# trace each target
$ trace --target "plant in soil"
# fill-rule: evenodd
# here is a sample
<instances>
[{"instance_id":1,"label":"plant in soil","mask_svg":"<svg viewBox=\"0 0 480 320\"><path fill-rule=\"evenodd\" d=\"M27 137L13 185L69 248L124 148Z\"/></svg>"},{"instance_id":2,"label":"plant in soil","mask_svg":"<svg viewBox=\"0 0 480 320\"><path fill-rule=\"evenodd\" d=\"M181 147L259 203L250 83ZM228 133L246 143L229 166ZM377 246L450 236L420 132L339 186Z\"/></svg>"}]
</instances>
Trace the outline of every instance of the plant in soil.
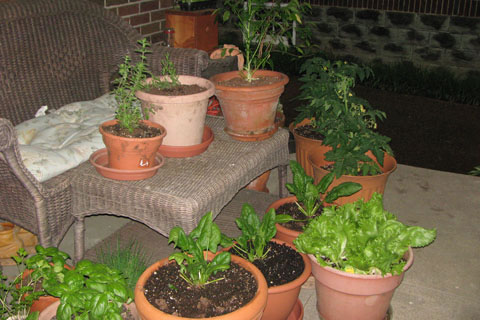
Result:
<instances>
[{"instance_id":1,"label":"plant in soil","mask_svg":"<svg viewBox=\"0 0 480 320\"><path fill-rule=\"evenodd\" d=\"M175 246L181 250L172 254L168 259L175 261L159 268L147 281L145 285L145 296L150 303L162 311L184 317L211 317L232 312L248 303L254 296L257 290L257 286L254 278L248 271L231 262L231 254L224 251L216 254L219 245L225 246L227 240L222 236L218 225L213 222L211 211L202 217L197 226L188 236L181 227L173 227L169 235L169 242L173 242Z\"/></svg>"},{"instance_id":2,"label":"plant in soil","mask_svg":"<svg viewBox=\"0 0 480 320\"><path fill-rule=\"evenodd\" d=\"M35 300L44 293L35 289L37 281L30 277L24 280L23 281L23 276L25 269L25 260L28 255L24 248L20 248L16 256L12 257L17 265L18 273L12 281L7 281L7 277L3 274L0 268L0 319L15 319L34 320L38 319L39 313L38 311L30 313L30 308L34 300Z\"/></svg>"},{"instance_id":3,"label":"plant in soil","mask_svg":"<svg viewBox=\"0 0 480 320\"><path fill-rule=\"evenodd\" d=\"M250 261L259 268L266 279L268 287L277 286L293 281L302 274L305 267L302 257L293 249L285 245L274 242L272 240L276 233L275 223L279 223L288 217L281 216L277 216L274 209L269 210L263 217L261 221L254 209L251 205L245 203L242 207L241 216L236 219L236 223L242 234L236 238L230 239L231 247L229 251Z\"/></svg>"},{"instance_id":4,"label":"plant in soil","mask_svg":"<svg viewBox=\"0 0 480 320\"><path fill-rule=\"evenodd\" d=\"M393 154L389 144L390 139L376 132L377 120L382 120L386 117L383 112L371 108L367 101L356 96L353 91L358 77L361 81L374 75L370 68L343 61L337 61L333 62L319 57L315 57L306 61L301 67L301 72L305 74L300 79L303 83L299 98L308 102L297 109L298 113L294 123L298 123L305 119L311 119L311 125L296 132L307 137L322 140L322 144L333 148L325 154L325 160L333 162L331 166L325 169L331 170L338 179L342 175L373 175L381 173L379 165L372 159L366 155L368 151L372 152L379 164L383 166L384 153Z\"/></svg>"},{"instance_id":5,"label":"plant in soil","mask_svg":"<svg viewBox=\"0 0 480 320\"><path fill-rule=\"evenodd\" d=\"M331 172L324 176L316 186L314 183L314 179L307 175L305 171L298 162L291 160L290 167L293 177L293 183L287 183L286 186L289 192L296 196L297 200L292 207L289 203L282 205L277 211L287 214L283 210L290 212L290 218L284 218L282 224L286 227L302 232L304 226L312 219L316 216L321 214L324 202L330 204L339 198L352 195L363 188L360 184L352 182L345 182L333 188L327 192L328 188L334 180L334 173ZM287 209L290 205L291 209Z\"/></svg>"},{"instance_id":6,"label":"plant in soil","mask_svg":"<svg viewBox=\"0 0 480 320\"><path fill-rule=\"evenodd\" d=\"M303 55L305 49L310 48L308 28L301 29L302 20L301 16L311 7L306 1L301 3L297 0L293 0L286 3L278 0L273 1L269 0L225 0L222 7L215 10L215 13L222 17L223 23L234 17L235 25L242 33L244 48L243 52L245 59L243 70L240 74L246 81L251 82L255 79L255 72L260 69L263 69L267 64L271 65L271 51L275 48L283 52L288 52L289 46L297 54ZM293 45L292 40L292 29L295 22L297 23L296 30L298 36L302 36L304 41L303 44Z\"/></svg>"},{"instance_id":7,"label":"plant in soil","mask_svg":"<svg viewBox=\"0 0 480 320\"><path fill-rule=\"evenodd\" d=\"M385 210L383 206L382 195L375 192L371 199L366 202L360 200L340 206L325 207L321 216L314 218L294 242L295 246L300 252L315 255L317 262L323 266L329 266L346 272L358 274L381 275L391 274L396 275L401 273L406 262L403 258L409 247L424 247L433 242L436 236L436 229L427 229L417 226L408 226L398 221L395 215Z\"/></svg>"}]
</instances>

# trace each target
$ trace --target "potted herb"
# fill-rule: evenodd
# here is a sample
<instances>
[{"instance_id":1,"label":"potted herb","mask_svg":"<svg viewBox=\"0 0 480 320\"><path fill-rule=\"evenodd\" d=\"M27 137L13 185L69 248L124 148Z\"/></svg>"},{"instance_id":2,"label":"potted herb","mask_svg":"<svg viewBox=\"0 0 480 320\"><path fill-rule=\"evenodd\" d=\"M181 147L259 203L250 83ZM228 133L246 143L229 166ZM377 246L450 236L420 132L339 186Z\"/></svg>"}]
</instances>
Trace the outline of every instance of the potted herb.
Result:
<instances>
[{"instance_id":1,"label":"potted herb","mask_svg":"<svg viewBox=\"0 0 480 320\"><path fill-rule=\"evenodd\" d=\"M286 189L294 195L274 201L268 208L267 211L273 208L278 214L282 214L283 217L288 216L276 224L277 233L276 238L292 244L305 227L312 219L321 214L324 205L329 205L334 204L337 199L355 194L362 188L360 184L352 182L345 182L327 191L334 178L334 174L330 173L323 177L319 183L315 185L313 177L307 175L305 171L297 161L291 160L290 163L293 179L293 183L286 183Z\"/></svg>"},{"instance_id":2,"label":"potted herb","mask_svg":"<svg viewBox=\"0 0 480 320\"><path fill-rule=\"evenodd\" d=\"M135 95L141 102L144 110L149 110L153 112L151 119L165 127L168 132L159 151L166 156L182 157L181 150L195 149L202 143L205 130L211 130L205 127L205 122L209 99L215 92L215 87L213 83L206 79L199 77L184 75L178 75L175 67L167 54L161 62L162 68L162 76L145 79L146 86L136 91ZM189 156L196 155L191 152L183 156ZM199 154L206 149L198 150ZM179 150L171 150L177 148Z\"/></svg>"},{"instance_id":3,"label":"potted herb","mask_svg":"<svg viewBox=\"0 0 480 320\"><path fill-rule=\"evenodd\" d=\"M413 226L407 226L397 220L395 215L385 210L382 201L382 195L375 193L370 200L365 202L361 200L341 206L325 207L322 215L313 219L294 242L300 252L307 253L312 261L312 273L316 280L317 302L317 309L321 317L328 319L357 319L361 320L384 319L395 289L402 281L405 271L409 269L413 262L413 252L411 247L423 247L429 245L436 238L436 230Z\"/></svg>"},{"instance_id":4,"label":"potted herb","mask_svg":"<svg viewBox=\"0 0 480 320\"><path fill-rule=\"evenodd\" d=\"M108 167L120 170L139 170L153 167L157 164L155 159L157 151L161 144L166 132L165 128L158 124L148 120L148 109L142 109L135 95L136 91L144 88L144 83L146 79L150 74L146 60L146 56L149 44L146 39L139 41L140 47L137 51L141 54L138 63L132 64L132 60L129 56L125 56L123 64L120 65L119 70L120 77L113 82L116 86L113 92L117 103L115 118L114 120L107 121L100 125L100 129L108 154Z\"/></svg>"},{"instance_id":5,"label":"potted herb","mask_svg":"<svg viewBox=\"0 0 480 320\"><path fill-rule=\"evenodd\" d=\"M311 274L311 264L307 256L297 252L294 246L283 241L273 238L276 233L275 223L286 217L276 215L273 209L269 210L260 220L253 207L244 203L240 217L236 219L236 223L242 234L232 240L232 246L229 251L248 260L260 269L267 281L268 287L268 297L262 320L280 320L289 319L290 315L293 311L295 306L300 303L298 297L301 287Z\"/></svg>"},{"instance_id":6,"label":"potted herb","mask_svg":"<svg viewBox=\"0 0 480 320\"><path fill-rule=\"evenodd\" d=\"M235 17L235 24L241 32L243 38L245 62L242 70L218 74L211 78L216 88L216 95L219 100L226 123L225 131L235 139L243 141L256 141L268 138L276 132L275 120L276 108L280 97L288 80L286 75L278 72L263 70L267 65L271 65L271 52L275 47L286 52L289 47L295 47L299 52L303 52L299 46L294 46L292 42L292 29L295 23L300 27L302 14L310 7L305 1L301 5L298 0L293 0L286 3L279 0L272 1L262 0L227 0L223 2L223 7L215 11L221 16L223 21L228 21L231 17Z\"/></svg>"},{"instance_id":7,"label":"potted herb","mask_svg":"<svg viewBox=\"0 0 480 320\"><path fill-rule=\"evenodd\" d=\"M188 236L181 227L175 227L170 231L169 240L182 251L173 253L170 257L161 260L152 265L140 276L135 289L135 300L139 313L143 319L165 319L204 318L215 317L215 319L260 319L267 300L267 286L264 278L258 269L247 261L236 256L232 256L227 252L217 252L217 248L220 244L224 244L219 227L213 222L212 213L209 212L202 217L197 226Z\"/></svg>"}]
</instances>

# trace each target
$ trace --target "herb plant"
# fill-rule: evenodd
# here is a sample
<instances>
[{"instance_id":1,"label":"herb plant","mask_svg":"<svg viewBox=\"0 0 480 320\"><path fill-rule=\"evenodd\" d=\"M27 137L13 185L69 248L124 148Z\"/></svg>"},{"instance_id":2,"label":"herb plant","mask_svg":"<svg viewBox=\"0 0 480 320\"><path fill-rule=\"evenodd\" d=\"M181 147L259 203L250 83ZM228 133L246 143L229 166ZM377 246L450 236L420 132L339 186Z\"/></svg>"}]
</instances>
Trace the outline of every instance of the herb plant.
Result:
<instances>
[{"instance_id":1,"label":"herb plant","mask_svg":"<svg viewBox=\"0 0 480 320\"><path fill-rule=\"evenodd\" d=\"M241 31L243 38L245 62L244 67L244 76L248 82L252 81L257 70L264 68L266 64L271 64L270 54L274 46L285 52L292 43L288 43L292 38L292 30L294 22L298 23L297 27L297 33L302 35L302 30L299 26L302 22L301 17L310 7L308 3L295 0L284 2L280 0L225 0L222 8L217 9L214 13L220 13L224 23L232 17L235 17L235 25ZM303 54L303 48L309 48L308 37L305 37L306 42L302 45L294 46L298 53Z\"/></svg>"},{"instance_id":2,"label":"herb plant","mask_svg":"<svg viewBox=\"0 0 480 320\"><path fill-rule=\"evenodd\" d=\"M208 212L202 217L197 226L188 236L181 227L175 227L171 229L169 236L169 243L173 242L175 246L181 249L181 252L173 253L168 259L176 261L180 268L180 276L191 285L200 286L204 286L210 283L222 280L223 278L210 279L210 277L215 275L219 271L229 270L230 266L231 256L229 252L221 252L214 257L211 261L208 261L208 252L216 253L218 246L225 244L218 225L213 222L212 212Z\"/></svg>"},{"instance_id":3,"label":"herb plant","mask_svg":"<svg viewBox=\"0 0 480 320\"><path fill-rule=\"evenodd\" d=\"M352 182L345 182L333 188L328 192L326 191L333 181L334 177L333 171L324 176L316 186L314 183L314 179L306 174L305 171L298 162L291 160L290 162L290 166L293 176L293 183L287 183L286 186L289 191L297 197L296 203L300 211L307 217L312 218L321 206L325 203L331 203L340 197L349 196L357 192L362 188L360 184Z\"/></svg>"},{"instance_id":4,"label":"herb plant","mask_svg":"<svg viewBox=\"0 0 480 320\"><path fill-rule=\"evenodd\" d=\"M311 119L312 129L324 136L322 144L333 148L325 154L325 160L334 162L332 170L337 178L344 174L353 175L373 175L381 173L380 168L376 162L365 154L370 150L380 165L383 165L384 153L393 154L389 144L390 139L376 132L377 120L382 120L386 117L383 112L371 108L367 101L356 96L353 91L357 78L361 81L373 76L372 69L343 61L332 62L319 57L307 60L301 67L301 72L305 74L299 79L304 83L301 88L302 91L299 98L308 102L307 104L298 108L299 113L295 120L296 124L306 118Z\"/></svg>"},{"instance_id":5,"label":"herb plant","mask_svg":"<svg viewBox=\"0 0 480 320\"><path fill-rule=\"evenodd\" d=\"M409 247L423 247L433 242L436 236L436 229L426 229L416 226L407 226L397 220L395 215L383 209L382 195L375 193L367 203L361 200L341 206L326 207L321 215L312 220L303 232L293 243L300 252L314 255L321 266L328 266L351 273L362 274L380 274L385 275L389 273L395 275L401 273L406 262L402 259Z\"/></svg>"}]
</instances>

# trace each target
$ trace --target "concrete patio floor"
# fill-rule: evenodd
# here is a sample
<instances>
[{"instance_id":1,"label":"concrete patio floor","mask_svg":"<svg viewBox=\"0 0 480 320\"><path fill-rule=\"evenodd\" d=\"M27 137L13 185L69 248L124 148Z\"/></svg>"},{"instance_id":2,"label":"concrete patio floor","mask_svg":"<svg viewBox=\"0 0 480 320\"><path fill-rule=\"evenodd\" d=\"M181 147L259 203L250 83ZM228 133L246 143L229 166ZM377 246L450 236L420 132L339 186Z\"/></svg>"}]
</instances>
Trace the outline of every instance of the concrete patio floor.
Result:
<instances>
[{"instance_id":1,"label":"concrete patio floor","mask_svg":"<svg viewBox=\"0 0 480 320\"><path fill-rule=\"evenodd\" d=\"M480 206L480 177L476 177L431 170L402 165L398 165L397 169L389 178L385 192L384 201L386 209L397 215L398 219L406 224L417 225L427 228L437 228L437 238L433 244L425 248L414 250L414 263L405 275L403 282L396 291L392 301L393 319L398 320L422 319L468 320L480 319ZM88 249L120 228L130 220L111 216L95 216L86 219L86 248ZM304 286L299 296L305 311L304 320L319 319L316 309L316 300L314 287ZM71 229L60 245L60 249L67 252L73 256L73 233ZM277 170L273 170L268 186L271 193L276 193L278 189ZM11 270L11 267L4 267L4 271Z\"/></svg>"}]
</instances>

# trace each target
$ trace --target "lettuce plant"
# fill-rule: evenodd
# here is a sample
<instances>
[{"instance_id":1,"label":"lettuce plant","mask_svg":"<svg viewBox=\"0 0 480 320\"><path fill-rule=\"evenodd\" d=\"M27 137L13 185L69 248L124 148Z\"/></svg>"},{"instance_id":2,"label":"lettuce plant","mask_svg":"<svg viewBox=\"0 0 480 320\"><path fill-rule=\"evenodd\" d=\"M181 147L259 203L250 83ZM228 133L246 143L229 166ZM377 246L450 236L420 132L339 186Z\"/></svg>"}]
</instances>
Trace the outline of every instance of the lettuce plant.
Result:
<instances>
[{"instance_id":1,"label":"lettuce plant","mask_svg":"<svg viewBox=\"0 0 480 320\"><path fill-rule=\"evenodd\" d=\"M169 259L176 261L180 268L180 275L184 280L193 285L202 286L224 279L220 278L210 280L210 277L220 271L228 270L230 267L231 255L227 252L222 252L217 255L210 261L206 258L208 252L216 253L217 249L219 245L225 246L228 245L224 240L217 224L213 223L212 212L208 212L202 217L197 226L188 236L181 227L175 227L171 229L169 236L169 243L173 242L175 246L181 249L181 252L177 252L170 255Z\"/></svg>"},{"instance_id":2,"label":"lettuce plant","mask_svg":"<svg viewBox=\"0 0 480 320\"><path fill-rule=\"evenodd\" d=\"M383 208L382 195L375 193L367 203L361 200L341 206L333 206L324 208L322 215L317 217L310 222L304 231L293 243L300 252L314 255L321 266L328 266L351 273L362 274L401 274L406 261L402 260L409 247L424 247L433 242L436 236L436 229L427 229L417 226L408 226L398 221L394 215Z\"/></svg>"}]
</instances>

